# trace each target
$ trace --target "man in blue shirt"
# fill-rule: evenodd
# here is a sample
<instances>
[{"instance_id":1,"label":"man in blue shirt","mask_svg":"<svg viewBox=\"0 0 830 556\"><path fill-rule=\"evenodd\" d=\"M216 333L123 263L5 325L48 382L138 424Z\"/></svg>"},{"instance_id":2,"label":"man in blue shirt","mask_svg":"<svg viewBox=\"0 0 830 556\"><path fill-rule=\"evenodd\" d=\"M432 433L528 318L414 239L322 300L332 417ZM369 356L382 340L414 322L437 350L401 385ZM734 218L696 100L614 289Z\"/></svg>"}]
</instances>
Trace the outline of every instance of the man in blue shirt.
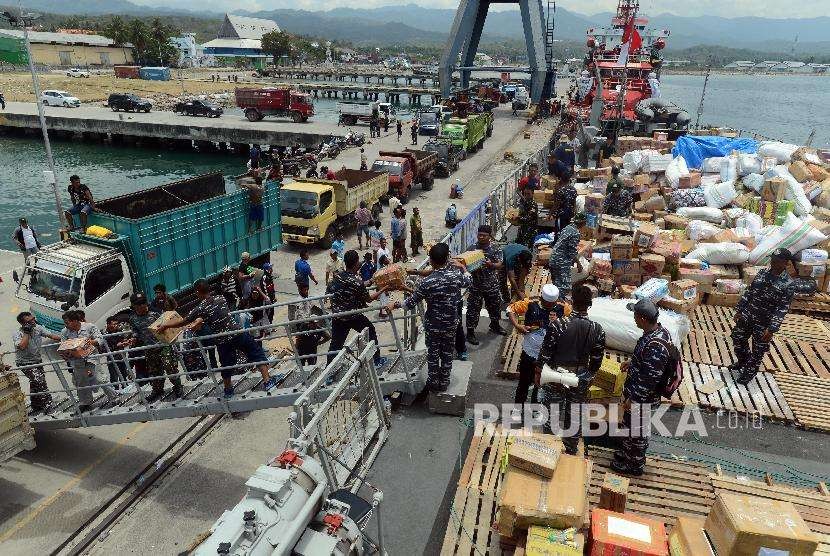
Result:
<instances>
[{"instance_id":1,"label":"man in blue shirt","mask_svg":"<svg viewBox=\"0 0 830 556\"><path fill-rule=\"evenodd\" d=\"M309 288L309 279L318 285L318 282L312 271L310 264L308 262L309 255L307 250L303 248L300 252L300 258L295 261L295 282L298 286L298 290L304 287Z\"/></svg>"},{"instance_id":2,"label":"man in blue shirt","mask_svg":"<svg viewBox=\"0 0 830 556\"><path fill-rule=\"evenodd\" d=\"M502 281L503 297L506 300L511 299L507 294L507 284L509 283L512 293L512 299L522 299L524 296L525 280L529 272L532 265L532 254L529 248L524 245L517 243L509 243L503 248L504 262L504 269L506 276Z\"/></svg>"},{"instance_id":3,"label":"man in blue shirt","mask_svg":"<svg viewBox=\"0 0 830 556\"><path fill-rule=\"evenodd\" d=\"M559 144L554 151L557 159L565 165L566 165L572 174L575 166L575 151L567 135L564 134L560 136Z\"/></svg>"}]
</instances>

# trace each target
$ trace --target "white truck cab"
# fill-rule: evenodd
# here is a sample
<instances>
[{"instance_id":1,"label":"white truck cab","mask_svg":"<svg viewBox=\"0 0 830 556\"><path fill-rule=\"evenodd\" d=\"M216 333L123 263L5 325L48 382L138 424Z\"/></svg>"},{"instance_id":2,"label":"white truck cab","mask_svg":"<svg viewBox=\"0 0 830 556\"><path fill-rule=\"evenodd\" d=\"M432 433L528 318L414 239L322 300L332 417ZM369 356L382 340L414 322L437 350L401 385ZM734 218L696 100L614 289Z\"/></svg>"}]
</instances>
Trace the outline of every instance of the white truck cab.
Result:
<instances>
[{"instance_id":1,"label":"white truck cab","mask_svg":"<svg viewBox=\"0 0 830 556\"><path fill-rule=\"evenodd\" d=\"M101 329L105 328L107 317L129 308L129 298L133 290L133 283L127 261L121 251L82 243L59 242L45 247L36 254L29 257L24 273L19 281L16 296L30 305L30 309L41 325L53 331L60 331L64 326L61 316L65 311L75 308L85 312L87 322L95 324Z\"/></svg>"}]
</instances>

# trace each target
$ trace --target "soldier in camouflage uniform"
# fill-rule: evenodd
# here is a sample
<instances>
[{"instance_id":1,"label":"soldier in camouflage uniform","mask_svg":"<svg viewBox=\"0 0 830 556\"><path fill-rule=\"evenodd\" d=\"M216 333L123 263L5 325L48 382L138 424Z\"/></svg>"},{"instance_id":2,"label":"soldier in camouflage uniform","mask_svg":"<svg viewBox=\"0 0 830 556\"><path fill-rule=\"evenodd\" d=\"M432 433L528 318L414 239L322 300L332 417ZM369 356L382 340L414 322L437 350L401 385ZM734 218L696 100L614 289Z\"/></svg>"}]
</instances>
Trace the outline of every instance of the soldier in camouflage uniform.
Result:
<instances>
[{"instance_id":1,"label":"soldier in camouflage uniform","mask_svg":"<svg viewBox=\"0 0 830 556\"><path fill-rule=\"evenodd\" d=\"M620 217L630 217L632 210L633 199L630 192L616 183L611 183L610 190L603 203L603 213L608 215Z\"/></svg>"},{"instance_id":2,"label":"soldier in camouflage uniform","mask_svg":"<svg viewBox=\"0 0 830 556\"><path fill-rule=\"evenodd\" d=\"M628 429L628 435L622 439L610 467L618 473L636 476L642 475L646 459L646 454L649 442L649 424L639 417L647 415L661 400L659 389L670 354L668 347L672 342L668 331L658 323L658 308L650 301L643 299L634 304L629 304L628 308L634 312L635 322L643 332L635 347L631 360L621 365L622 370L628 373L623 390L624 404L625 408L621 428ZM632 406L635 414L638 419L632 419Z\"/></svg>"},{"instance_id":3,"label":"soldier in camouflage uniform","mask_svg":"<svg viewBox=\"0 0 830 556\"><path fill-rule=\"evenodd\" d=\"M499 270L504 266L502 250L491 243L491 235L492 231L490 225L481 225L478 230L478 242L476 248L484 251L485 259L483 265L472 273L472 285L469 291L466 320L467 330L467 342L473 345L481 344L474 333L479 321L481 308L485 304L490 318L490 332L501 335L506 335L506 331L500 327L499 321L502 301Z\"/></svg>"},{"instance_id":4,"label":"soldier in camouflage uniform","mask_svg":"<svg viewBox=\"0 0 830 556\"><path fill-rule=\"evenodd\" d=\"M37 322L33 314L27 311L18 314L17 320L21 327L13 334L13 343L15 347L15 362L17 366L26 366L37 365L22 370L23 374L29 379L31 409L32 413L48 412L52 403L52 396L49 392L42 363L41 349L44 337L59 342L61 337L48 331Z\"/></svg>"},{"instance_id":5,"label":"soldier in camouflage uniform","mask_svg":"<svg viewBox=\"0 0 830 556\"><path fill-rule=\"evenodd\" d=\"M538 219L538 206L536 202L533 198L533 188L527 187L522 190L521 198L518 205L519 213L518 223L519 229L516 242L531 248L534 239L537 233Z\"/></svg>"},{"instance_id":6,"label":"soldier in camouflage uniform","mask_svg":"<svg viewBox=\"0 0 830 556\"><path fill-rule=\"evenodd\" d=\"M561 184L557 190L556 194L557 220L557 230L560 232L570 224L573 217L574 217L577 194L575 187L571 179L571 175L567 175L561 180Z\"/></svg>"},{"instance_id":7,"label":"soldier in camouflage uniform","mask_svg":"<svg viewBox=\"0 0 830 556\"><path fill-rule=\"evenodd\" d=\"M763 358L768 350L774 333L778 331L789 309L793 296L792 281L787 272L787 263L793 259L792 254L786 249L781 248L773 251L770 268L760 271L742 296L737 306L735 325L731 334L736 355L736 362L729 366L729 370L740 373L737 383L746 385L753 379L759 370ZM749 342L752 337L752 348L750 351Z\"/></svg>"},{"instance_id":8,"label":"soldier in camouflage uniform","mask_svg":"<svg viewBox=\"0 0 830 556\"><path fill-rule=\"evenodd\" d=\"M545 432L552 433L551 421L555 415L553 405L557 406L564 425L564 430L568 430L574 420L571 413L575 413L576 421L581 423L581 407L587 400L588 388L602 362L604 355L606 339L605 332L599 324L589 320L587 313L592 301L591 291L586 286L576 286L573 295L573 310L570 315L551 322L536 363L536 382L537 386L543 368L546 364L553 369L562 368L576 375L579 381L578 386L572 387L550 383L542 386L539 393L539 401L551 409L551 417L545 425ZM580 425L574 434L563 437L563 443L568 454L576 455L582 433Z\"/></svg>"},{"instance_id":9,"label":"soldier in camouflage uniform","mask_svg":"<svg viewBox=\"0 0 830 556\"><path fill-rule=\"evenodd\" d=\"M574 217L572 222L562 230L553 246L548 264L551 275L551 281L558 287L563 298L568 297L572 289L571 276L572 267L575 261L579 271L583 271L578 256L577 250L581 235L578 228L585 222L585 216L582 212Z\"/></svg>"},{"instance_id":10,"label":"soldier in camouflage uniform","mask_svg":"<svg viewBox=\"0 0 830 556\"><path fill-rule=\"evenodd\" d=\"M157 346L152 348L135 352L136 375L140 378L160 377L150 381L152 388L152 394L147 398L149 402L161 398L164 394L164 376L178 374L178 362L170 346L161 345L148 327L160 317L160 313L149 310L147 297L142 292L131 295L131 311L124 317L124 321L128 324L132 332L131 336L121 343L125 346L135 347L144 346ZM170 376L169 378L173 386L174 395L179 398L184 394L180 376Z\"/></svg>"},{"instance_id":11,"label":"soldier in camouflage uniform","mask_svg":"<svg viewBox=\"0 0 830 556\"><path fill-rule=\"evenodd\" d=\"M428 378L425 389L435 392L444 392L449 385L456 337L456 332L460 319L458 308L462 302L462 289L467 288L471 285L471 277L462 263L449 259L449 247L444 242L432 246L429 252L431 271L409 271L424 276L412 294L403 301L392 302L387 306L390 310L403 307L414 309L422 300L426 301L427 307L424 317L424 322L427 350Z\"/></svg>"}]
</instances>

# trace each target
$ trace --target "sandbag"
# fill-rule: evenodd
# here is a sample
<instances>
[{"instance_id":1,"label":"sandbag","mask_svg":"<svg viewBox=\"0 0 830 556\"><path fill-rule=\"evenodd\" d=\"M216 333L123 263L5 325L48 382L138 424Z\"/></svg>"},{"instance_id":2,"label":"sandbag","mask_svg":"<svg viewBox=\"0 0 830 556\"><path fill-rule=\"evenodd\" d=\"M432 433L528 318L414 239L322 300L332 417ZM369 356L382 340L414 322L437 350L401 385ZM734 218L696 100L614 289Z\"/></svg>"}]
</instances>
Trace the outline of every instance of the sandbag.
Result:
<instances>
[{"instance_id":1,"label":"sandbag","mask_svg":"<svg viewBox=\"0 0 830 556\"><path fill-rule=\"evenodd\" d=\"M685 177L690 175L689 169L684 158L681 156L676 156L668 165L665 171L665 177L669 185L674 189L678 188L680 177Z\"/></svg>"},{"instance_id":2,"label":"sandbag","mask_svg":"<svg viewBox=\"0 0 830 556\"><path fill-rule=\"evenodd\" d=\"M692 220L696 219L705 221L720 225L723 221L723 214L721 210L713 207L682 207L676 210L677 215Z\"/></svg>"},{"instance_id":3,"label":"sandbag","mask_svg":"<svg viewBox=\"0 0 830 556\"><path fill-rule=\"evenodd\" d=\"M687 254L688 259L689 258L702 260L710 264L744 264L749 258L750 252L746 246L740 243L701 243L694 250Z\"/></svg>"},{"instance_id":4,"label":"sandbag","mask_svg":"<svg viewBox=\"0 0 830 556\"><path fill-rule=\"evenodd\" d=\"M751 173L747 175L742 177L742 182L745 187L754 191L760 193L763 187L765 180L763 175L759 173Z\"/></svg>"},{"instance_id":5,"label":"sandbag","mask_svg":"<svg viewBox=\"0 0 830 556\"><path fill-rule=\"evenodd\" d=\"M736 181L738 176L737 163L737 158L732 156L722 158L720 169L719 169L722 182Z\"/></svg>"},{"instance_id":6,"label":"sandbag","mask_svg":"<svg viewBox=\"0 0 830 556\"><path fill-rule=\"evenodd\" d=\"M763 158L755 154L739 153L737 156L737 167L738 175L743 177L752 174L759 174L762 172Z\"/></svg>"},{"instance_id":7,"label":"sandbag","mask_svg":"<svg viewBox=\"0 0 830 556\"><path fill-rule=\"evenodd\" d=\"M805 216L811 213L813 208L811 202L807 197L802 185L791 174L786 165L778 165L766 172L763 178L768 179L775 177L779 177L785 179L787 183L785 195L785 199L795 202L794 213L798 216Z\"/></svg>"},{"instance_id":8,"label":"sandbag","mask_svg":"<svg viewBox=\"0 0 830 556\"><path fill-rule=\"evenodd\" d=\"M737 219L745 215L749 211L743 208L737 207L732 207L724 210L723 212L726 221L726 225L730 227L734 227Z\"/></svg>"},{"instance_id":9,"label":"sandbag","mask_svg":"<svg viewBox=\"0 0 830 556\"><path fill-rule=\"evenodd\" d=\"M712 157L706 159L703 161L702 170L703 173L720 173L721 165L722 161L728 157Z\"/></svg>"},{"instance_id":10,"label":"sandbag","mask_svg":"<svg viewBox=\"0 0 830 556\"><path fill-rule=\"evenodd\" d=\"M722 230L721 228L709 222L701 220L691 220L686 229L688 237L695 242L710 238Z\"/></svg>"},{"instance_id":11,"label":"sandbag","mask_svg":"<svg viewBox=\"0 0 830 556\"><path fill-rule=\"evenodd\" d=\"M627 304L634 301L630 299L612 299L608 297L601 297L594 299L588 313L589 318L601 325L606 334L606 347L632 354L638 341L643 332L635 325L633 312L626 308ZM669 333L673 343L679 348L690 332L690 320L684 315L668 311L660 311L658 321Z\"/></svg>"},{"instance_id":12,"label":"sandbag","mask_svg":"<svg viewBox=\"0 0 830 556\"><path fill-rule=\"evenodd\" d=\"M776 159L780 163L789 163L793 154L799 147L796 145L789 144L773 141L762 142L758 149L758 154L762 157L771 157Z\"/></svg>"},{"instance_id":13,"label":"sandbag","mask_svg":"<svg viewBox=\"0 0 830 556\"><path fill-rule=\"evenodd\" d=\"M757 237L758 245L750 252L749 261L752 265L767 264L771 253L778 248L785 248L794 253L811 247L827 239L827 236L807 222L801 220L793 214L789 213L780 227L768 227L761 231Z\"/></svg>"},{"instance_id":14,"label":"sandbag","mask_svg":"<svg viewBox=\"0 0 830 556\"><path fill-rule=\"evenodd\" d=\"M707 206L717 208L722 208L730 204L737 196L737 192L734 186L734 181L726 181L710 186L704 187L703 190Z\"/></svg>"},{"instance_id":15,"label":"sandbag","mask_svg":"<svg viewBox=\"0 0 830 556\"><path fill-rule=\"evenodd\" d=\"M701 207L706 206L706 199L702 188L693 188L691 189L678 189L672 192L670 198L670 206L675 209L682 207Z\"/></svg>"}]
</instances>

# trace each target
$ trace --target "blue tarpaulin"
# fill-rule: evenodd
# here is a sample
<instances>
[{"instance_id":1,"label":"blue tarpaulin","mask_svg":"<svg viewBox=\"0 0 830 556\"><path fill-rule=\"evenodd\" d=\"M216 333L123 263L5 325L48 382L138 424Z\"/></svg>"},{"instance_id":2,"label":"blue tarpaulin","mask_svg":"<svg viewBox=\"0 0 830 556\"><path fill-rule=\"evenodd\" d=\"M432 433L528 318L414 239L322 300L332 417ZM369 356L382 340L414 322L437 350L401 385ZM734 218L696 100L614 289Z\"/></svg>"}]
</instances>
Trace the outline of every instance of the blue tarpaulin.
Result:
<instances>
[{"instance_id":1,"label":"blue tarpaulin","mask_svg":"<svg viewBox=\"0 0 830 556\"><path fill-rule=\"evenodd\" d=\"M681 154L689 168L701 168L704 159L708 158L728 156L732 151L752 154L757 152L758 144L756 140L748 138L730 138L715 136L691 136L687 135L678 137L675 146L672 151L674 158Z\"/></svg>"}]
</instances>

